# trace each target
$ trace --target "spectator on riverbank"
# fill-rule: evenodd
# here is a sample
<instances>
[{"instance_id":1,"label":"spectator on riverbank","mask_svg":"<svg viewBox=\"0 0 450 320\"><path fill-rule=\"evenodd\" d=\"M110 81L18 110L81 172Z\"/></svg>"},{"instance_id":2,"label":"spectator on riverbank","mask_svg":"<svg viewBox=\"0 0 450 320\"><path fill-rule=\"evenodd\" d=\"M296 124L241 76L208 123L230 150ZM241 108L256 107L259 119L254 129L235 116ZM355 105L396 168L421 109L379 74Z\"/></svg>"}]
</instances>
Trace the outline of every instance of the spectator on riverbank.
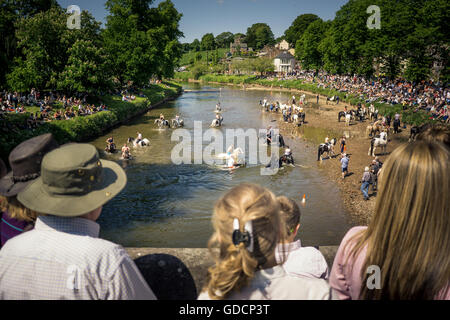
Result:
<instances>
[{"instance_id":1,"label":"spectator on riverbank","mask_svg":"<svg viewBox=\"0 0 450 320\"><path fill-rule=\"evenodd\" d=\"M376 191L377 187L378 180L378 176L381 168L379 166L378 162L374 159L371 164L370 167L370 172L372 187L372 191Z\"/></svg>"},{"instance_id":2,"label":"spectator on riverbank","mask_svg":"<svg viewBox=\"0 0 450 320\"><path fill-rule=\"evenodd\" d=\"M214 208L213 221L214 233L209 241L208 248L218 247L220 252L216 258L216 264L209 269L209 280L199 297L200 300L211 299L218 300L229 299L233 300L266 299L280 300L293 299L329 299L329 288L325 280L308 278L292 277L276 262L275 251L278 243L284 242L284 233L280 232L285 227L280 215L280 206L275 196L268 190L259 186L245 183L235 187L218 200Z\"/></svg>"},{"instance_id":3,"label":"spectator on riverbank","mask_svg":"<svg viewBox=\"0 0 450 320\"><path fill-rule=\"evenodd\" d=\"M374 215L368 227L355 227L348 232L342 241L336 255L330 276L330 285L341 299L423 300L436 299L450 299L449 271L450 267L450 216L450 202L445 198L450 192L450 180L448 176L450 160L450 151L441 143L435 142L418 141L414 143L401 145L393 151L383 166Z\"/></svg>"},{"instance_id":4,"label":"spectator on riverbank","mask_svg":"<svg viewBox=\"0 0 450 320\"><path fill-rule=\"evenodd\" d=\"M341 139L340 144L340 149L341 151L339 152L343 153L346 153L347 149L346 148L346 139L344 135Z\"/></svg>"},{"instance_id":5,"label":"spectator on riverbank","mask_svg":"<svg viewBox=\"0 0 450 320\"><path fill-rule=\"evenodd\" d=\"M292 276L328 279L328 266L326 261L321 252L317 249L313 247L302 247L301 240L295 240L300 226L300 220L301 214L299 206L292 200L284 196L279 196L277 199L280 205L280 209L281 217L284 221L286 227L282 231L286 233L285 239L284 243L280 243L277 247L276 254L277 263L282 263L284 257L286 257L286 261L282 265L285 271Z\"/></svg>"},{"instance_id":6,"label":"spectator on riverbank","mask_svg":"<svg viewBox=\"0 0 450 320\"><path fill-rule=\"evenodd\" d=\"M2 198L0 210L2 212L0 225L1 243L3 247L7 241L23 232L33 228L37 216L36 212L25 207L18 201L16 197L19 192L23 190L40 175L42 158L46 154L59 146L51 134L45 134L30 139L23 142L13 149L9 156L9 163L12 170L0 180L0 198Z\"/></svg>"},{"instance_id":7,"label":"spectator on riverbank","mask_svg":"<svg viewBox=\"0 0 450 320\"><path fill-rule=\"evenodd\" d=\"M345 179L345 177L348 173L349 158L348 158L346 153L343 153L340 162L341 162L342 178L343 179Z\"/></svg>"},{"instance_id":8,"label":"spectator on riverbank","mask_svg":"<svg viewBox=\"0 0 450 320\"><path fill-rule=\"evenodd\" d=\"M368 200L369 198L368 192L371 181L371 176L370 172L369 167L365 167L365 170L362 177L361 182L362 184L360 190L362 191L364 198L364 200Z\"/></svg>"},{"instance_id":9,"label":"spectator on riverbank","mask_svg":"<svg viewBox=\"0 0 450 320\"><path fill-rule=\"evenodd\" d=\"M86 144L69 144L47 153L42 162L42 175L18 195L18 200L25 206L39 214L33 230L22 234L7 242L0 252L0 299L25 299L40 300L73 299L88 300L155 299L154 294L145 281L132 260L121 246L98 238L100 228L96 221L100 215L104 204L113 198L125 187L127 179L124 170L113 161L100 160L96 147Z\"/></svg>"}]
</instances>

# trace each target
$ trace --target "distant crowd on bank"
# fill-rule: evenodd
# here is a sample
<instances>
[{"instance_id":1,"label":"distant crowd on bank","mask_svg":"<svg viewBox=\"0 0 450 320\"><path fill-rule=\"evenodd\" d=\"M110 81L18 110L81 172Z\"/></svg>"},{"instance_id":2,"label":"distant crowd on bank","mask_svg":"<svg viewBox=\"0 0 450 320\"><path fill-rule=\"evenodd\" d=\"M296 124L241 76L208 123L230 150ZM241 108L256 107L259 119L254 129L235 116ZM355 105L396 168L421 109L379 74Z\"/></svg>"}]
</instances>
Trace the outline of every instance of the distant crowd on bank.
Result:
<instances>
[{"instance_id":1,"label":"distant crowd on bank","mask_svg":"<svg viewBox=\"0 0 450 320\"><path fill-rule=\"evenodd\" d=\"M391 80L383 78L373 79L366 79L365 77L354 75L334 75L323 72L318 72L301 70L297 70L279 78L272 78L280 80L300 80L317 85L318 88L322 88L336 90L347 94L351 94L363 100L368 104L375 102L397 105L401 105L405 109L424 110L429 112L431 118L437 120L447 123L450 122L450 112L449 108L450 100L450 88L441 84L430 81L412 82L401 79Z\"/></svg>"},{"instance_id":2,"label":"distant crowd on bank","mask_svg":"<svg viewBox=\"0 0 450 320\"><path fill-rule=\"evenodd\" d=\"M388 157L378 178L378 195L373 217L368 227L352 227L344 237L330 269L320 251L313 247L303 247L298 237L302 230L301 211L296 202L283 196L276 197L270 190L257 185L245 183L231 189L217 201L213 209L212 221L214 232L208 244L215 259L215 264L208 270L207 283L198 293L188 268L176 257L168 255L145 256L133 261L121 246L99 238L100 225L95 222L101 214L103 206L121 192L127 183L126 172L115 162L100 159L95 147L88 144L70 144L58 146L50 133L20 143L9 156L11 171L7 174L5 164L0 161L1 248L0 253L0 299L211 299L266 299L270 300L293 299L450 299L450 215L450 182L448 178L450 159L450 133L441 127L420 133L417 141L399 146Z\"/></svg>"}]
</instances>

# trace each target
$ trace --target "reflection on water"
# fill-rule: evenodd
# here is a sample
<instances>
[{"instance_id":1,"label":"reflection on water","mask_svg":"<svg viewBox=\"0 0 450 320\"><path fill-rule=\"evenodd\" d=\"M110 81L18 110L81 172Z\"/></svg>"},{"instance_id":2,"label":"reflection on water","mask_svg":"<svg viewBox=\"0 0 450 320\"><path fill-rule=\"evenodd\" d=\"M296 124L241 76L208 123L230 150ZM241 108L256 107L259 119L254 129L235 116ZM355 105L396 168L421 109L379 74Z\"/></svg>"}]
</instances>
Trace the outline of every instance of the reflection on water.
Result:
<instances>
[{"instance_id":1,"label":"reflection on water","mask_svg":"<svg viewBox=\"0 0 450 320\"><path fill-rule=\"evenodd\" d=\"M300 237L305 245L337 245L348 227L344 211L341 205L337 188L318 172L314 151L305 148L303 142L285 137L286 142L293 151L296 162L305 167L287 168L272 176L260 176L260 166L255 165L242 168L230 173L205 164L192 164L174 165L171 160L171 151L178 141L171 141L172 129L157 129L154 121L162 112L166 119L172 119L178 113L185 123L185 129L192 131L194 127L194 121L203 121L202 128L205 133L215 115L214 111L216 103L220 101L223 107L224 126L218 130L224 131L228 128L263 129L270 125L276 128L279 115L260 112L258 102L266 96L271 100L288 101L289 94L277 93L242 91L237 89L210 87L188 84L184 88L195 91L185 93L174 101L162 105L139 118L110 132L92 142L101 152L103 157L120 163L127 173L128 181L126 188L115 198L105 205L100 220L102 237L129 247L205 247L212 232L211 215L215 201L232 187L244 182L256 183L268 188L278 195L285 195L296 200L300 204L302 194L307 194L307 204L301 207L302 211ZM108 155L103 153L106 137L113 135L117 145L121 147L128 137L136 137L138 131L150 140L152 145L142 148L132 148L132 153L135 159L131 161L119 161L120 154ZM320 136L320 133L309 133L315 129L304 127L304 134ZM211 143L204 142L203 147Z\"/></svg>"}]
</instances>

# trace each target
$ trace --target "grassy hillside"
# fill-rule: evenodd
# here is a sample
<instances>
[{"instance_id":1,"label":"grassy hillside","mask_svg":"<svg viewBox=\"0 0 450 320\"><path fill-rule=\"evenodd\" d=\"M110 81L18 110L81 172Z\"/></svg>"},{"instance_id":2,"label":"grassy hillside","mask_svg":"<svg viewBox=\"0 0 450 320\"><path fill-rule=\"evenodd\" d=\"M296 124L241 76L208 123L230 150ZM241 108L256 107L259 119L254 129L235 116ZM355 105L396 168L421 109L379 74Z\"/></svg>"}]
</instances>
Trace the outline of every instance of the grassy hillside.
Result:
<instances>
[{"instance_id":1,"label":"grassy hillside","mask_svg":"<svg viewBox=\"0 0 450 320\"><path fill-rule=\"evenodd\" d=\"M186 66L192 64L192 61L195 61L195 56L199 53L200 53L202 57L202 61L206 62L207 51L197 51L199 52L193 51L189 51L191 52L184 53L179 63L180 66ZM219 59L224 58L226 53L230 50L229 49L223 48L219 48L218 51L218 55ZM215 51L208 51L208 56L210 60L213 55Z\"/></svg>"}]
</instances>

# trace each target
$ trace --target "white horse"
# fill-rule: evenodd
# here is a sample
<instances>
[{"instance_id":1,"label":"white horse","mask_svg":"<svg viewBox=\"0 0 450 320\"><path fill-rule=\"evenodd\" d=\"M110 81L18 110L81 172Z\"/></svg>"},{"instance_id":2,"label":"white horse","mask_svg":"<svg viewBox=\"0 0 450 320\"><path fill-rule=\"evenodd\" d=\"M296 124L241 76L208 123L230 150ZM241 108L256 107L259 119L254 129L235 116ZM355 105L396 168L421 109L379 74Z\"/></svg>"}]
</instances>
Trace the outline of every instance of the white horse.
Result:
<instances>
[{"instance_id":1,"label":"white horse","mask_svg":"<svg viewBox=\"0 0 450 320\"><path fill-rule=\"evenodd\" d=\"M184 127L184 121L183 119L179 119L178 122L176 119L172 119L172 127L176 128L179 127Z\"/></svg>"},{"instance_id":2,"label":"white horse","mask_svg":"<svg viewBox=\"0 0 450 320\"><path fill-rule=\"evenodd\" d=\"M346 114L345 119L346 126L350 126L351 120L352 120L352 116L350 112Z\"/></svg>"},{"instance_id":3,"label":"white horse","mask_svg":"<svg viewBox=\"0 0 450 320\"><path fill-rule=\"evenodd\" d=\"M386 152L387 144L387 133L384 131L380 133L380 137L378 138L373 138L371 141L371 146L369 149L368 153L369 157L371 154L374 158L376 147L378 147L379 146L383 148L383 154L387 153Z\"/></svg>"},{"instance_id":4,"label":"white horse","mask_svg":"<svg viewBox=\"0 0 450 320\"><path fill-rule=\"evenodd\" d=\"M217 155L216 156L217 159L229 161L231 157L233 159L234 165L240 164L241 165L245 163L245 160L243 160L239 161L239 155L244 154L243 150L240 148L239 147L233 150L233 146L231 146L227 149L227 153L220 153Z\"/></svg>"},{"instance_id":5,"label":"white horse","mask_svg":"<svg viewBox=\"0 0 450 320\"><path fill-rule=\"evenodd\" d=\"M157 119L155 120L155 124L157 124L159 128L162 128L166 126L166 127L170 128L170 124L169 121L164 119L165 120Z\"/></svg>"},{"instance_id":6,"label":"white horse","mask_svg":"<svg viewBox=\"0 0 450 320\"><path fill-rule=\"evenodd\" d=\"M143 139L138 142L135 141L137 140L131 137L129 138L128 139L128 143L133 143L133 147L145 147L150 145L150 141L146 138Z\"/></svg>"},{"instance_id":7,"label":"white horse","mask_svg":"<svg viewBox=\"0 0 450 320\"><path fill-rule=\"evenodd\" d=\"M217 118L213 120L212 121L210 127L219 127L221 126L223 121L223 117L221 115L219 119L217 119Z\"/></svg>"}]
</instances>

